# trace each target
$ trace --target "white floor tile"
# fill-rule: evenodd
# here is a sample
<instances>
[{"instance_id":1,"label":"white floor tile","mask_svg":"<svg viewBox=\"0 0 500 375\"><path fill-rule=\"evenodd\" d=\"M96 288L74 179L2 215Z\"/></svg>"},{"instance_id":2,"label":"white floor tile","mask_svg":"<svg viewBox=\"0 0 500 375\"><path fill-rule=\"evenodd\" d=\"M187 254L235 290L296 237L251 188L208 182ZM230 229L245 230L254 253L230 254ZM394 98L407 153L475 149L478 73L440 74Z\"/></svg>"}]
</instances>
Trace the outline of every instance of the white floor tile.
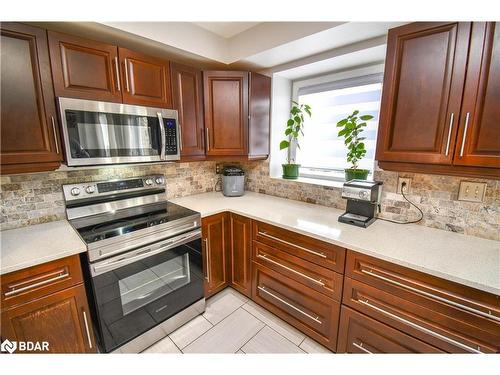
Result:
<instances>
[{"instance_id":1,"label":"white floor tile","mask_svg":"<svg viewBox=\"0 0 500 375\"><path fill-rule=\"evenodd\" d=\"M280 334L289 340L293 343L298 346L304 339L305 335L278 317L251 301L250 301L241 307L243 308Z\"/></svg>"},{"instance_id":2,"label":"white floor tile","mask_svg":"<svg viewBox=\"0 0 500 375\"><path fill-rule=\"evenodd\" d=\"M264 327L264 324L246 311L240 308L207 332L183 349L183 353L235 353L262 328Z\"/></svg>"},{"instance_id":3,"label":"white floor tile","mask_svg":"<svg viewBox=\"0 0 500 375\"><path fill-rule=\"evenodd\" d=\"M301 349L272 329L267 326L260 331L240 349L247 353L267 353L271 354L282 353L304 353Z\"/></svg>"},{"instance_id":4,"label":"white floor tile","mask_svg":"<svg viewBox=\"0 0 500 375\"><path fill-rule=\"evenodd\" d=\"M185 347L204 333L213 327L211 323L206 320L203 316L198 316L169 335L172 341L181 349Z\"/></svg>"},{"instance_id":5,"label":"white floor tile","mask_svg":"<svg viewBox=\"0 0 500 375\"><path fill-rule=\"evenodd\" d=\"M306 352L311 354L320 353L332 353L330 350L313 340L308 337L302 342L299 347Z\"/></svg>"},{"instance_id":6,"label":"white floor tile","mask_svg":"<svg viewBox=\"0 0 500 375\"><path fill-rule=\"evenodd\" d=\"M203 315L208 321L215 325L232 313L237 309L248 301L248 298L230 288L226 288L226 289L217 294L213 297L208 300L207 299L206 310Z\"/></svg>"},{"instance_id":7,"label":"white floor tile","mask_svg":"<svg viewBox=\"0 0 500 375\"><path fill-rule=\"evenodd\" d=\"M168 337L165 337L165 338L161 340L142 352L143 353L150 354L157 353L155 354L166 353L173 353L180 354L181 352L176 346L172 340Z\"/></svg>"}]
</instances>

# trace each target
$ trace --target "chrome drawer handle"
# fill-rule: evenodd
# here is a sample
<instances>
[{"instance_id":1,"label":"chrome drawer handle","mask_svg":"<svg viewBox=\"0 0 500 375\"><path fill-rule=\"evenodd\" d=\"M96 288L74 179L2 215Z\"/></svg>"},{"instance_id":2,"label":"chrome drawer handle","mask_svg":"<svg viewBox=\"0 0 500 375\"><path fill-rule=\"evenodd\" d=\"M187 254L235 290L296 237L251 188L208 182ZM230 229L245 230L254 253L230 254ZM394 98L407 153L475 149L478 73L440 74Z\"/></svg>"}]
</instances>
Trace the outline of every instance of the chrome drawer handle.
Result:
<instances>
[{"instance_id":1,"label":"chrome drawer handle","mask_svg":"<svg viewBox=\"0 0 500 375\"><path fill-rule=\"evenodd\" d=\"M315 255L326 259L328 257L323 253L317 252L301 246L292 243L281 239L277 237L270 235L266 232L258 231L258 234L263 236L277 241L282 243L305 251Z\"/></svg>"},{"instance_id":2,"label":"chrome drawer handle","mask_svg":"<svg viewBox=\"0 0 500 375\"><path fill-rule=\"evenodd\" d=\"M265 255L258 254L257 257L263 259L292 272L313 282L321 286L325 286L325 284L320 280L315 279L294 269L284 265L280 263L269 258Z\"/></svg>"},{"instance_id":3,"label":"chrome drawer handle","mask_svg":"<svg viewBox=\"0 0 500 375\"><path fill-rule=\"evenodd\" d=\"M453 125L454 117L454 113L451 113L450 120L448 135L446 146L445 156L448 156L449 154L449 149L451 136Z\"/></svg>"},{"instance_id":4,"label":"chrome drawer handle","mask_svg":"<svg viewBox=\"0 0 500 375\"><path fill-rule=\"evenodd\" d=\"M315 317L309 314L293 305L279 297L265 289L264 287L258 286L258 289L267 294L298 312L302 314L312 320L322 325L322 321L317 318L319 317Z\"/></svg>"},{"instance_id":5,"label":"chrome drawer handle","mask_svg":"<svg viewBox=\"0 0 500 375\"><path fill-rule=\"evenodd\" d=\"M494 320L500 322L500 318L494 315L489 310L489 314L484 312L467 306L447 299L419 289L413 287L396 281L381 275L376 274L372 270L368 270L362 269L361 272L369 275L392 284L396 286L401 287L425 296L436 300L453 306L471 313L479 315L486 318Z\"/></svg>"},{"instance_id":6,"label":"chrome drawer handle","mask_svg":"<svg viewBox=\"0 0 500 375\"><path fill-rule=\"evenodd\" d=\"M48 279L17 289L15 289L5 293L5 297L8 297L28 290L57 281L65 278L69 277L69 273L64 273L54 277Z\"/></svg>"},{"instance_id":7,"label":"chrome drawer handle","mask_svg":"<svg viewBox=\"0 0 500 375\"><path fill-rule=\"evenodd\" d=\"M470 114L471 113L467 112L466 115L464 131L463 136L461 148L460 153L460 157L463 157L464 149L467 133L469 120Z\"/></svg>"},{"instance_id":8,"label":"chrome drawer handle","mask_svg":"<svg viewBox=\"0 0 500 375\"><path fill-rule=\"evenodd\" d=\"M373 354L372 352L367 349L363 347L363 343L358 344L354 342L353 341L352 345L365 353L369 354Z\"/></svg>"},{"instance_id":9,"label":"chrome drawer handle","mask_svg":"<svg viewBox=\"0 0 500 375\"><path fill-rule=\"evenodd\" d=\"M424 327L410 321L392 313L382 309L372 304L367 300L362 300L358 299L357 301L366 306L387 316L411 327L417 330L430 335L434 337L444 341L448 343L461 348L469 352L476 353L482 353L479 347L476 349L457 341Z\"/></svg>"},{"instance_id":10,"label":"chrome drawer handle","mask_svg":"<svg viewBox=\"0 0 500 375\"><path fill-rule=\"evenodd\" d=\"M92 349L92 342L91 340L89 327L87 319L86 313L87 312L83 311L83 316L86 332L86 334L88 342L89 348Z\"/></svg>"}]
</instances>

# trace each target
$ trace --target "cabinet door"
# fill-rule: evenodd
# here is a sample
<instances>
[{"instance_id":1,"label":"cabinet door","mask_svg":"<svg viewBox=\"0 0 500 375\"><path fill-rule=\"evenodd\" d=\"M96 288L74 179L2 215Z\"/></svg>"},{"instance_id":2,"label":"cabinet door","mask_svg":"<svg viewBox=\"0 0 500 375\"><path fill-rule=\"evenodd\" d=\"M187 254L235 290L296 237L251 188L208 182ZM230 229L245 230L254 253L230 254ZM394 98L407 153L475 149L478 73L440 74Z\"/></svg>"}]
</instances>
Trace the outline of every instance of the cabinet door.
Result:
<instances>
[{"instance_id":1,"label":"cabinet door","mask_svg":"<svg viewBox=\"0 0 500 375\"><path fill-rule=\"evenodd\" d=\"M230 263L229 255L228 226L228 213L222 213L207 217L202 219L202 229L203 245L205 265L205 296L207 297L218 292L227 286L230 281L229 267Z\"/></svg>"},{"instance_id":2,"label":"cabinet door","mask_svg":"<svg viewBox=\"0 0 500 375\"><path fill-rule=\"evenodd\" d=\"M257 73L250 72L249 77L249 159L266 159L270 151L270 121L271 99L271 78Z\"/></svg>"},{"instance_id":3,"label":"cabinet door","mask_svg":"<svg viewBox=\"0 0 500 375\"><path fill-rule=\"evenodd\" d=\"M248 72L226 71L208 71L203 73L205 122L207 143L207 155L212 156L245 156L248 152Z\"/></svg>"},{"instance_id":4,"label":"cabinet door","mask_svg":"<svg viewBox=\"0 0 500 375\"><path fill-rule=\"evenodd\" d=\"M383 90L380 117L376 160L383 161L442 164L452 164L463 86L470 31L470 23L414 23L389 30Z\"/></svg>"},{"instance_id":5,"label":"cabinet door","mask_svg":"<svg viewBox=\"0 0 500 375\"><path fill-rule=\"evenodd\" d=\"M119 79L118 48L114 46L69 35L48 31L54 86L56 96L77 98L116 102L122 102L121 89Z\"/></svg>"},{"instance_id":6,"label":"cabinet door","mask_svg":"<svg viewBox=\"0 0 500 375\"><path fill-rule=\"evenodd\" d=\"M123 98L123 103L170 108L172 107L172 101L169 62L158 58L148 56L129 50L123 48L119 48L119 52L120 64L122 68Z\"/></svg>"},{"instance_id":7,"label":"cabinet door","mask_svg":"<svg viewBox=\"0 0 500 375\"><path fill-rule=\"evenodd\" d=\"M2 329L2 338L14 341L25 341L40 342L45 341L49 343L49 353L92 353L96 351L90 316L84 286L78 285L3 311L1 315Z\"/></svg>"},{"instance_id":8,"label":"cabinet door","mask_svg":"<svg viewBox=\"0 0 500 375\"><path fill-rule=\"evenodd\" d=\"M473 23L470 50L459 131L454 163L460 165L490 167L500 168L500 26L500 22Z\"/></svg>"},{"instance_id":9,"label":"cabinet door","mask_svg":"<svg viewBox=\"0 0 500 375\"><path fill-rule=\"evenodd\" d=\"M178 112L179 126L181 133L181 157L184 159L204 159L205 155L203 111L202 90L202 75L200 70L190 67L172 63L171 67L173 106Z\"/></svg>"},{"instance_id":10,"label":"cabinet door","mask_svg":"<svg viewBox=\"0 0 500 375\"><path fill-rule=\"evenodd\" d=\"M251 219L231 213L230 216L230 228L231 238L230 245L231 267L231 285L239 291L249 297L251 296L251 248L252 238L251 234L252 226Z\"/></svg>"},{"instance_id":11,"label":"cabinet door","mask_svg":"<svg viewBox=\"0 0 500 375\"><path fill-rule=\"evenodd\" d=\"M1 92L1 153L2 173L36 172L55 169L59 166L62 155L58 129L49 58L46 31L35 27L12 23L1 23Z\"/></svg>"}]
</instances>

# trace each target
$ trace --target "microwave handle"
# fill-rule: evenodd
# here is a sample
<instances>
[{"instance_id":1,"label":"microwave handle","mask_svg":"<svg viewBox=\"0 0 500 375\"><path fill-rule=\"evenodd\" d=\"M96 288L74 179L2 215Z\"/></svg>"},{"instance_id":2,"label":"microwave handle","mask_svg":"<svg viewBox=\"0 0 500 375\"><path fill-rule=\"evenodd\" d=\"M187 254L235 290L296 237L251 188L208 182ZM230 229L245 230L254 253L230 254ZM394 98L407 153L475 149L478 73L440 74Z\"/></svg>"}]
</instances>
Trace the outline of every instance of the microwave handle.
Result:
<instances>
[{"instance_id":1,"label":"microwave handle","mask_svg":"<svg viewBox=\"0 0 500 375\"><path fill-rule=\"evenodd\" d=\"M160 158L161 160L165 160L166 139L164 124L162 114L159 112L157 112L157 116L159 121L160 132L161 136L161 149Z\"/></svg>"}]
</instances>

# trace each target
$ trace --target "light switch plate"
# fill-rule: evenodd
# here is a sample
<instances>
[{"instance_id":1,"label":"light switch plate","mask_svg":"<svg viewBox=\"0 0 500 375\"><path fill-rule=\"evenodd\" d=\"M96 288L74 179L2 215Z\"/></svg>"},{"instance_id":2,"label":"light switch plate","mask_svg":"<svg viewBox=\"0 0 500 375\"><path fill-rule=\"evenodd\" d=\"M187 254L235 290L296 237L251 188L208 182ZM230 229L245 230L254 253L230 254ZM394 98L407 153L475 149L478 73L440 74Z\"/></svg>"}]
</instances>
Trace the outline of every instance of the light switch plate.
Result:
<instances>
[{"instance_id":1,"label":"light switch plate","mask_svg":"<svg viewBox=\"0 0 500 375\"><path fill-rule=\"evenodd\" d=\"M458 199L460 201L479 202L483 202L486 190L487 183L465 181L461 181L460 184Z\"/></svg>"}]
</instances>

